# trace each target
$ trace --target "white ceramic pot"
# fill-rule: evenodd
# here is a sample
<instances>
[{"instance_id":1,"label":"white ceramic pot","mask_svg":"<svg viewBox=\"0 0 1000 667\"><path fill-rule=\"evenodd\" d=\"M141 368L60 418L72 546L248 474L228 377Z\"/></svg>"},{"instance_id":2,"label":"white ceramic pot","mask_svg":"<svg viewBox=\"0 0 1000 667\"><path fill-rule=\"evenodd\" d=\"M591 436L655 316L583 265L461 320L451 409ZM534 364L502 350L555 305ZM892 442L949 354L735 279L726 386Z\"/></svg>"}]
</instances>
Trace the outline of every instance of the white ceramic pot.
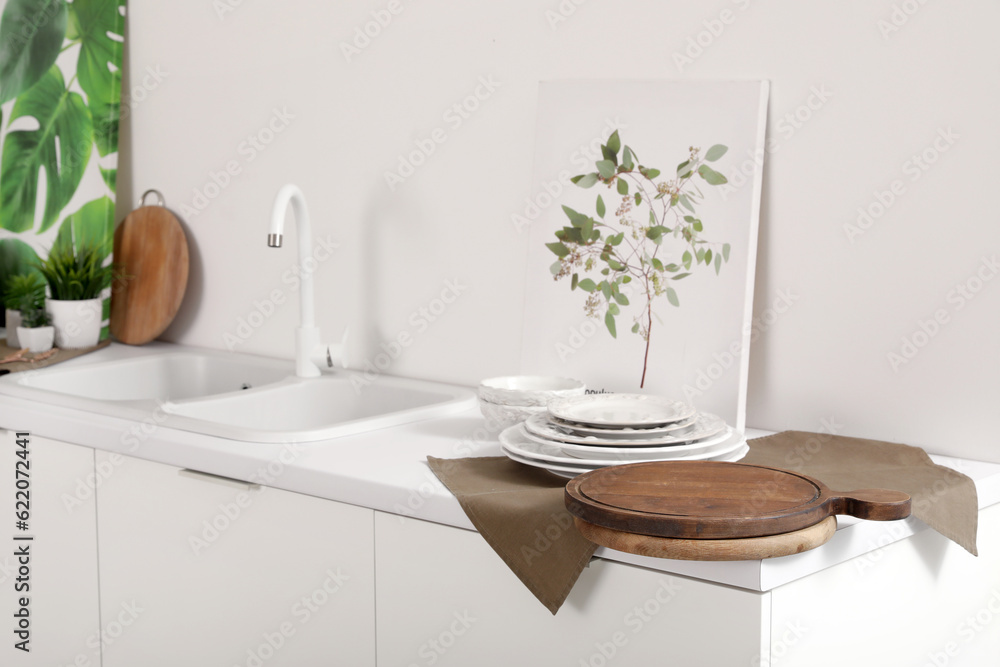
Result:
<instances>
[{"instance_id":1,"label":"white ceramic pot","mask_svg":"<svg viewBox=\"0 0 1000 667\"><path fill-rule=\"evenodd\" d=\"M46 352L52 348L55 335L55 328L51 326L33 328L17 327L17 335L20 345L28 348L30 352L35 353Z\"/></svg>"},{"instance_id":2,"label":"white ceramic pot","mask_svg":"<svg viewBox=\"0 0 1000 667\"><path fill-rule=\"evenodd\" d=\"M16 349L20 349L19 340L16 330L20 327L22 320L20 310L5 309L5 321L7 345L12 348Z\"/></svg>"},{"instance_id":3,"label":"white ceramic pot","mask_svg":"<svg viewBox=\"0 0 1000 667\"><path fill-rule=\"evenodd\" d=\"M95 346L99 340L102 321L102 298L96 298L87 300L71 301L54 300L50 299L46 301L46 310L50 316L55 330L55 346L66 349L83 348Z\"/></svg>"}]
</instances>

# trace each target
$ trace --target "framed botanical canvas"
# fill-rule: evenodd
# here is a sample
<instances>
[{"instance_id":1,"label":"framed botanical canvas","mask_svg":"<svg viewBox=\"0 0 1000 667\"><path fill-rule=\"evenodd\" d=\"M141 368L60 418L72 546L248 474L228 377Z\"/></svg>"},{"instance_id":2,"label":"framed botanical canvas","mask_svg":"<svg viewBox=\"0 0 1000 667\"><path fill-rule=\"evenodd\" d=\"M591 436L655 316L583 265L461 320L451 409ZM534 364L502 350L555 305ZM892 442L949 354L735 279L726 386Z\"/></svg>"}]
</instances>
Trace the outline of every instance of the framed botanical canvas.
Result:
<instances>
[{"instance_id":1,"label":"framed botanical canvas","mask_svg":"<svg viewBox=\"0 0 1000 667\"><path fill-rule=\"evenodd\" d=\"M763 81L569 81L541 83L538 103L533 207L514 220L529 237L522 372L573 377L585 381L592 391L651 393L682 399L742 430L745 422L746 387L768 87Z\"/></svg>"}]
</instances>

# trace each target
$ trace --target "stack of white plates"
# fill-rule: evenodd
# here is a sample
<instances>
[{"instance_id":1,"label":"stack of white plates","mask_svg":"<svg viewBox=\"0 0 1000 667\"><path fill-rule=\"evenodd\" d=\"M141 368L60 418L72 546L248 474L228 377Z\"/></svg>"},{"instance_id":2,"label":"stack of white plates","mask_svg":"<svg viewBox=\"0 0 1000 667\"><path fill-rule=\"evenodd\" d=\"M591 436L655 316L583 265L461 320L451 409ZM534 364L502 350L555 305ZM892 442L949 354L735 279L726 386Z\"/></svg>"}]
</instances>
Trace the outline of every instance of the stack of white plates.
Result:
<instances>
[{"instance_id":1,"label":"stack of white plates","mask_svg":"<svg viewBox=\"0 0 1000 667\"><path fill-rule=\"evenodd\" d=\"M738 461L749 451L742 433L736 431L717 416L697 412L687 404L657 396L630 394L599 394L570 397L551 402L546 412L533 415L526 422L509 427L500 434L500 441L507 456L519 462L565 476L572 477L591 470L619 464L670 460Z\"/></svg>"}]
</instances>

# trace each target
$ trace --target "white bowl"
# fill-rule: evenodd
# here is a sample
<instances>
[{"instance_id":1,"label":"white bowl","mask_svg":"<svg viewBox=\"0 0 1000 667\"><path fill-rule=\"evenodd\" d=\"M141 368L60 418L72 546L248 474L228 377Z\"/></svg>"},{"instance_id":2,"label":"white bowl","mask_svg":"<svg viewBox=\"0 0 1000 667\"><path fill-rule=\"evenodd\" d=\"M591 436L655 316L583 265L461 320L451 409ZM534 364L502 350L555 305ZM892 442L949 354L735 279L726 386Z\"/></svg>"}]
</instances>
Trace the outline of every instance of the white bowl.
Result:
<instances>
[{"instance_id":1,"label":"white bowl","mask_svg":"<svg viewBox=\"0 0 1000 667\"><path fill-rule=\"evenodd\" d=\"M499 405L544 407L554 399L580 395L584 394L586 390L585 384L577 380L565 378L544 376L507 376L483 380L478 389L480 399Z\"/></svg>"},{"instance_id":2,"label":"white bowl","mask_svg":"<svg viewBox=\"0 0 1000 667\"><path fill-rule=\"evenodd\" d=\"M525 421L536 414L547 412L547 408L543 406L516 406L494 403L480 398L479 403L480 409L487 422L489 428L493 430L499 430Z\"/></svg>"}]
</instances>

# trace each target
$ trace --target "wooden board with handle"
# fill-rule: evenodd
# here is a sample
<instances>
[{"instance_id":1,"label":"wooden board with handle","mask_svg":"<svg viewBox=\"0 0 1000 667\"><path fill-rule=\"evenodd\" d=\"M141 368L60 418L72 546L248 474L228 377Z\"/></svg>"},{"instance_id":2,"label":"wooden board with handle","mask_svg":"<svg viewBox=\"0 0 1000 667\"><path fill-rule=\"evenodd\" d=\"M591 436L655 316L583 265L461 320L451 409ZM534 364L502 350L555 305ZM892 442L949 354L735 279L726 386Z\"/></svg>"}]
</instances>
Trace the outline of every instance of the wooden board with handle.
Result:
<instances>
[{"instance_id":1,"label":"wooden board with handle","mask_svg":"<svg viewBox=\"0 0 1000 667\"><path fill-rule=\"evenodd\" d=\"M623 532L595 525L574 516L575 525L583 537L597 544L620 551L650 557L684 560L719 561L759 560L801 553L825 544L836 532L837 522L835 517L831 516L814 525L797 531L775 535L750 538L720 539L688 539L657 537Z\"/></svg>"},{"instance_id":2,"label":"wooden board with handle","mask_svg":"<svg viewBox=\"0 0 1000 667\"><path fill-rule=\"evenodd\" d=\"M186 237L178 220L163 204L162 195L157 206L142 206L147 194L157 192L151 190L144 194L139 207L130 214L116 230L114 238L114 260L121 276L115 283L112 290L110 321L110 333L120 342L139 346L153 340L168 327L180 307L186 288L189 269L189 255Z\"/></svg>"},{"instance_id":3,"label":"wooden board with handle","mask_svg":"<svg viewBox=\"0 0 1000 667\"><path fill-rule=\"evenodd\" d=\"M808 528L833 515L844 514L871 520L895 520L910 515L910 497L905 493L883 489L869 489L847 492L832 491L817 480L791 471L747 464L701 461L667 461L613 466L588 472L571 480L566 487L565 500L570 513L591 524L627 533L681 539L724 539L751 538L787 533Z\"/></svg>"}]
</instances>

